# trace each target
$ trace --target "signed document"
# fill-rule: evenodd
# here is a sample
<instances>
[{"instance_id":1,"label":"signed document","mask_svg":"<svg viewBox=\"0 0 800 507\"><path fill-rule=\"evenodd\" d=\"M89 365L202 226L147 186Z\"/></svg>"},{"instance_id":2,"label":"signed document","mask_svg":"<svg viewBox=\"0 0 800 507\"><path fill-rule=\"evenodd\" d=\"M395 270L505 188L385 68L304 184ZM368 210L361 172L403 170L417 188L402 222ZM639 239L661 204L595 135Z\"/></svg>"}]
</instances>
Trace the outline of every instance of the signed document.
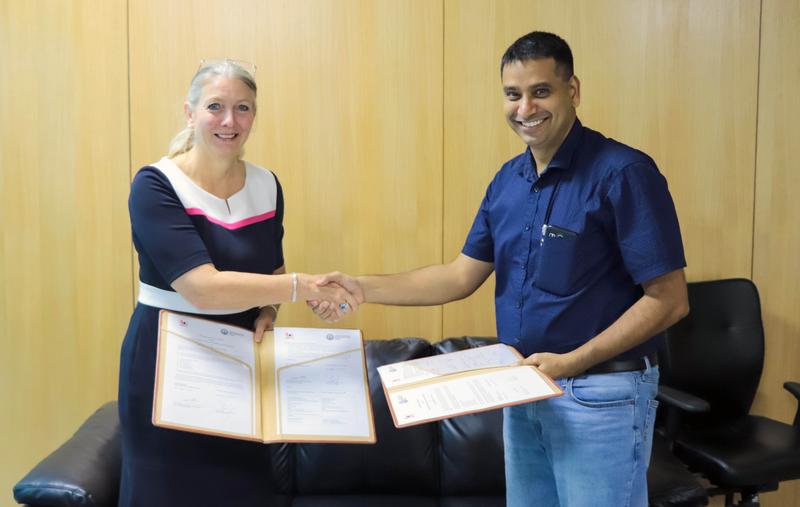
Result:
<instances>
[{"instance_id":1,"label":"signed document","mask_svg":"<svg viewBox=\"0 0 800 507\"><path fill-rule=\"evenodd\" d=\"M372 434L372 421L364 364L364 354L360 332L352 330L289 328L276 328L274 332L275 366L275 383L277 387L278 409L274 415L279 433L286 435L368 436ZM264 417L270 416L264 411Z\"/></svg>"},{"instance_id":2,"label":"signed document","mask_svg":"<svg viewBox=\"0 0 800 507\"><path fill-rule=\"evenodd\" d=\"M265 333L262 343L256 343L250 330L205 319L162 310L160 316L153 416L153 423L158 426L200 433L265 442L301 442L372 443L376 440L367 380L363 342L359 330L300 328L277 328L271 333Z\"/></svg>"},{"instance_id":3,"label":"signed document","mask_svg":"<svg viewBox=\"0 0 800 507\"><path fill-rule=\"evenodd\" d=\"M562 395L561 390L551 379L534 367L517 365L522 358L516 350L503 344L502 343L381 366L378 370L396 428L400 428L466 414L480 412Z\"/></svg>"}]
</instances>

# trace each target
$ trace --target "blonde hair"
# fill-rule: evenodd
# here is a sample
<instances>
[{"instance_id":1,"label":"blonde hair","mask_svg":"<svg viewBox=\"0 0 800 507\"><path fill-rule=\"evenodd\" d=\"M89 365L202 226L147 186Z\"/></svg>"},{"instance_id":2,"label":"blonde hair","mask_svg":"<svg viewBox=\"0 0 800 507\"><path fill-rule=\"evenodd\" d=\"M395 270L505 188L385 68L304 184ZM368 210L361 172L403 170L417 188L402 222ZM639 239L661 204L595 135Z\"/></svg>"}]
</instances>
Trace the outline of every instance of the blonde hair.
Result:
<instances>
[{"instance_id":1,"label":"blonde hair","mask_svg":"<svg viewBox=\"0 0 800 507\"><path fill-rule=\"evenodd\" d=\"M206 64L200 67L192 79L189 88L186 99L187 104L193 110L198 106L203 88L209 79L216 77L228 77L238 79L257 95L257 88L254 78L251 73L235 61L226 59ZM171 158L190 150L194 144L194 128L188 125L175 135L169 144L167 156Z\"/></svg>"}]
</instances>

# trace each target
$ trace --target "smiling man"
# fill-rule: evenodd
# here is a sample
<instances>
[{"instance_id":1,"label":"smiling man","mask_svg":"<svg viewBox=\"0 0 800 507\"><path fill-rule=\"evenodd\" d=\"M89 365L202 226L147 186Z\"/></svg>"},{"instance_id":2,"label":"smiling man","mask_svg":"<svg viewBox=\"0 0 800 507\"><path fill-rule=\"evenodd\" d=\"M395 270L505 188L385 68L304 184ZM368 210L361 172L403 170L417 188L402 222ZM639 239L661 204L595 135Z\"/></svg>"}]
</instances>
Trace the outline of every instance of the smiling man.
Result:
<instances>
[{"instance_id":1,"label":"smiling man","mask_svg":"<svg viewBox=\"0 0 800 507\"><path fill-rule=\"evenodd\" d=\"M567 136L576 119L576 109L580 100L580 82L572 72L572 63L559 63L552 58L519 60L510 60L508 55L509 62L504 58L501 72L504 96L504 108L507 121L511 127L531 149L537 167L547 168L548 164Z\"/></svg>"},{"instance_id":2,"label":"smiling man","mask_svg":"<svg viewBox=\"0 0 800 507\"><path fill-rule=\"evenodd\" d=\"M433 306L471 295L494 270L496 274L496 320L499 339L522 353L526 361L554 378L564 391L564 396L504 409L504 424L507 506L642 507L647 505L646 473L650 454L658 377L656 352L665 329L688 313L683 250L677 216L666 182L649 156L583 126L575 113L580 101L580 82L573 72L573 56L565 40L548 32L532 32L515 41L502 56L501 75L506 120L527 146L523 153L504 164L489 186L460 255L451 262L394 275L350 277L336 273L326 278L360 294L367 303ZM314 310L323 315L333 310L321 304Z\"/></svg>"}]
</instances>

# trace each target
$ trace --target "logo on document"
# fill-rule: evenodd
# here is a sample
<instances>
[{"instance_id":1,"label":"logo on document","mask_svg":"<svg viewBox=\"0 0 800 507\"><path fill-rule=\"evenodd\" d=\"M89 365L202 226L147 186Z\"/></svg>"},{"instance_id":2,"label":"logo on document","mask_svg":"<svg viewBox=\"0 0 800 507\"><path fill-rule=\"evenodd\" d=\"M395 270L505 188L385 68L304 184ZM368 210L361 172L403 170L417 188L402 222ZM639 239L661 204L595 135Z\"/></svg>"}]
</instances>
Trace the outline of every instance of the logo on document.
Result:
<instances>
[{"instance_id":1,"label":"logo on document","mask_svg":"<svg viewBox=\"0 0 800 507\"><path fill-rule=\"evenodd\" d=\"M326 336L326 339L330 341L334 340L334 334L330 333L329 332Z\"/></svg>"},{"instance_id":2,"label":"logo on document","mask_svg":"<svg viewBox=\"0 0 800 507\"><path fill-rule=\"evenodd\" d=\"M224 335L228 335L229 333L228 329L224 328L223 328L219 331Z\"/></svg>"}]
</instances>

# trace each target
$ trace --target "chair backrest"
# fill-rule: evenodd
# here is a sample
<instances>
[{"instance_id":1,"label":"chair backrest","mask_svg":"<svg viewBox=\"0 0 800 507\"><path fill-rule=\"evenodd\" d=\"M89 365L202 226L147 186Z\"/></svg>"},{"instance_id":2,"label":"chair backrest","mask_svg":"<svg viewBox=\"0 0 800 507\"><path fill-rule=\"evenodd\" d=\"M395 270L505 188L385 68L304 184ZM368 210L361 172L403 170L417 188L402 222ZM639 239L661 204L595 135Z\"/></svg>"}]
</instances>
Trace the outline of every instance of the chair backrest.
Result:
<instances>
[{"instance_id":1,"label":"chair backrest","mask_svg":"<svg viewBox=\"0 0 800 507\"><path fill-rule=\"evenodd\" d=\"M662 383L702 397L710 403L711 411L694 421L725 419L748 414L756 392L762 371L764 358L764 337L759 296L756 286L748 279L727 279L721 280L688 283L688 292L690 311L688 316L667 330L666 344L659 355Z\"/></svg>"}]
</instances>

